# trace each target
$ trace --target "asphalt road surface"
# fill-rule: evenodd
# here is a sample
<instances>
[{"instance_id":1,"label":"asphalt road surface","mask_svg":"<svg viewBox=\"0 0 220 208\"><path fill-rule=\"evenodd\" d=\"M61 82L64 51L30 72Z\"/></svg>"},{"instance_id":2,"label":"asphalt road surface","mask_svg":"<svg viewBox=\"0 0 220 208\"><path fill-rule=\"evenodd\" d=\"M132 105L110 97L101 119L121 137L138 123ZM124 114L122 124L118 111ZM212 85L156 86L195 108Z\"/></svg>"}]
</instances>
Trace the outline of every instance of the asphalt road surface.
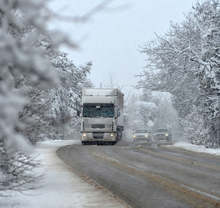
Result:
<instances>
[{"instance_id":1,"label":"asphalt road surface","mask_svg":"<svg viewBox=\"0 0 220 208\"><path fill-rule=\"evenodd\" d=\"M196 153L172 147L162 147L154 148L146 146L133 146L122 142L114 146L99 146L93 145L83 146L79 144L60 148L57 153L61 159L75 170L79 175L87 176L108 189L114 194L118 196L134 208L189 208L220 208L220 157L200 153Z\"/></svg>"}]
</instances>

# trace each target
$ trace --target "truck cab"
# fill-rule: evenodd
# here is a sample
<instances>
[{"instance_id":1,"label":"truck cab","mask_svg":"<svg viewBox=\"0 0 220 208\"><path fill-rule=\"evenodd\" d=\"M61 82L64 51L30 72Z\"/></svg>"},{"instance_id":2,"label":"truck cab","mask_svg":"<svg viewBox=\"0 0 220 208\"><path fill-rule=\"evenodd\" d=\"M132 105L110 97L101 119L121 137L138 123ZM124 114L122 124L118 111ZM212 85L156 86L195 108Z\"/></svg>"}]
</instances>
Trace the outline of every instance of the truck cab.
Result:
<instances>
[{"instance_id":1,"label":"truck cab","mask_svg":"<svg viewBox=\"0 0 220 208\"><path fill-rule=\"evenodd\" d=\"M117 142L122 137L123 125L123 121L122 117L123 113L123 94L117 89L102 89L104 88L94 89L88 88L83 90L82 94L81 113L81 133L82 137L81 138L82 144L96 143L100 144L109 143L113 144Z\"/></svg>"}]
</instances>

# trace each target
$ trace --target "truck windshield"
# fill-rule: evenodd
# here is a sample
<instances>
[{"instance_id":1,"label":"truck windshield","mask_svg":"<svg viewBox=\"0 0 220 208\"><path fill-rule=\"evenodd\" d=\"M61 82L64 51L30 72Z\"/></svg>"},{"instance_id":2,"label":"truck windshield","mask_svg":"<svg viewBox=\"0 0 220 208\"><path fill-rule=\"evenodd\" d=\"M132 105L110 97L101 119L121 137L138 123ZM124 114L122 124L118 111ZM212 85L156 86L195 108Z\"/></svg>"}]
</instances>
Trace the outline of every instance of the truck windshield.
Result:
<instances>
[{"instance_id":1,"label":"truck windshield","mask_svg":"<svg viewBox=\"0 0 220 208\"><path fill-rule=\"evenodd\" d=\"M112 104L84 104L83 107L83 117L89 117L93 118L98 117L103 117L107 118L108 117L112 117L110 118L114 117L114 105Z\"/></svg>"}]
</instances>

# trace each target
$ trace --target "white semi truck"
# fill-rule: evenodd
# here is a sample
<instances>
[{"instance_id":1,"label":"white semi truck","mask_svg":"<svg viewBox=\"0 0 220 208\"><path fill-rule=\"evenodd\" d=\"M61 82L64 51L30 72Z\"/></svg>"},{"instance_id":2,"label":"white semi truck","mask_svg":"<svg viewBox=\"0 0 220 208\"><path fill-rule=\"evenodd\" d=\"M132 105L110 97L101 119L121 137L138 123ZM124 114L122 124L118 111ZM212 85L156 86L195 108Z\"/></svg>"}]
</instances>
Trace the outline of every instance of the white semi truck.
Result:
<instances>
[{"instance_id":1,"label":"white semi truck","mask_svg":"<svg viewBox=\"0 0 220 208\"><path fill-rule=\"evenodd\" d=\"M124 94L118 89L94 88L87 88L82 90L81 111L81 135L82 133L81 141L83 145L93 143L100 144L104 144L108 143L110 144L114 144L122 138L122 133L124 128L123 121L124 121L123 116Z\"/></svg>"}]
</instances>

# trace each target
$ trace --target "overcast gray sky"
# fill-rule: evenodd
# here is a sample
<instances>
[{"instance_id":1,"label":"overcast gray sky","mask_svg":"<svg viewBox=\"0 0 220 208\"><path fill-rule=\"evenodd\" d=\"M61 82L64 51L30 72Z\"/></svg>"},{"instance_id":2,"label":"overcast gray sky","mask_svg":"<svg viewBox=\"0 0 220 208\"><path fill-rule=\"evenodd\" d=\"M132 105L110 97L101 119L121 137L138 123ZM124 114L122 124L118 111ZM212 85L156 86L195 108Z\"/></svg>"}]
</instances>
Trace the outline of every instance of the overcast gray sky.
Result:
<instances>
[{"instance_id":1,"label":"overcast gray sky","mask_svg":"<svg viewBox=\"0 0 220 208\"><path fill-rule=\"evenodd\" d=\"M101 82L103 86L110 85L111 79L116 87L120 86L124 89L135 84L136 79L134 75L139 73L143 68L145 64L144 55L139 52L139 47L143 46L148 41L153 40L155 33L161 34L167 31L169 27L170 21L181 22L184 18L184 14L188 13L197 0L185 0L183 1L177 0L116 0L108 7L115 8L120 8L121 5L126 5L125 8L118 10L108 10L100 12L89 20L87 23L78 25L62 22L55 23L55 26L60 28L70 35L74 40L80 40L80 45L81 49L78 51L68 51L75 63L82 64L89 61L93 61L93 66L91 74L91 79L95 86L99 87ZM53 0L52 6L57 11L67 15L81 15L98 4L101 0Z\"/></svg>"}]
</instances>

